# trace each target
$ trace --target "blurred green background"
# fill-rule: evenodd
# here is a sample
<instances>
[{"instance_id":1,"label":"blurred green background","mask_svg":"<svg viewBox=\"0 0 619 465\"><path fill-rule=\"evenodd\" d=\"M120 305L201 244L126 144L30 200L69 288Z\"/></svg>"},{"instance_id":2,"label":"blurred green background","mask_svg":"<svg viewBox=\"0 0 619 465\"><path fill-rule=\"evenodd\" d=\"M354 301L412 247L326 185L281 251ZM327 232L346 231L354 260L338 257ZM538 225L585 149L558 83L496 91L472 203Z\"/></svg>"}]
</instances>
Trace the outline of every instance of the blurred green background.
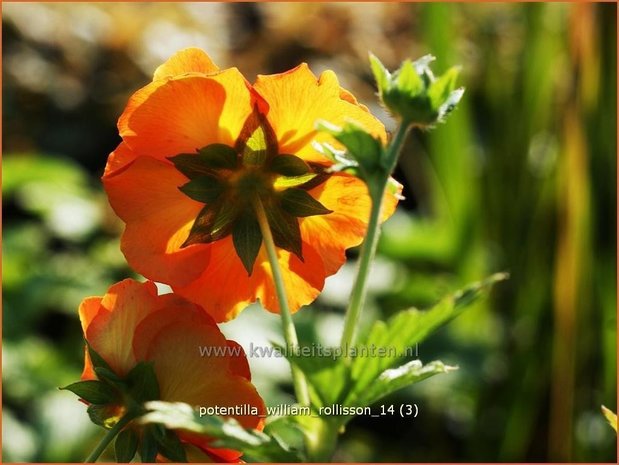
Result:
<instances>
[{"instance_id":1,"label":"blurred green background","mask_svg":"<svg viewBox=\"0 0 619 465\"><path fill-rule=\"evenodd\" d=\"M84 406L70 394L56 389L77 379L81 371L82 341L76 310L82 297L103 294L109 285L131 274L118 247L122 226L110 210L99 180L108 154L119 142L115 123L131 93L148 82L154 68L180 48L196 45L205 49L220 66L237 66L251 82L258 73L282 72L305 60L316 73L332 68L348 88L392 129L390 117L377 105L367 59L369 49L393 69L405 58L434 53L438 72L461 63L465 97L444 126L411 136L396 175L405 186L406 199L384 229L365 321L411 306L427 307L445 293L496 271L510 271L511 280L498 285L489 298L418 348L423 362L438 358L461 369L398 392L387 403L417 402L421 412L416 420L359 418L351 423L333 459L340 461L616 461L616 436L600 414L601 403L616 411L616 68L616 4L332 4L4 3L2 7L3 96L2 229L3 305L3 461L81 461L103 433L89 424ZM303 338L336 344L353 275L355 251L351 251L351 262L329 281L319 301L296 316ZM254 306L222 330L246 346L280 338L277 318ZM256 384L269 404L291 401L288 370L282 361L250 359Z\"/></svg>"}]
</instances>

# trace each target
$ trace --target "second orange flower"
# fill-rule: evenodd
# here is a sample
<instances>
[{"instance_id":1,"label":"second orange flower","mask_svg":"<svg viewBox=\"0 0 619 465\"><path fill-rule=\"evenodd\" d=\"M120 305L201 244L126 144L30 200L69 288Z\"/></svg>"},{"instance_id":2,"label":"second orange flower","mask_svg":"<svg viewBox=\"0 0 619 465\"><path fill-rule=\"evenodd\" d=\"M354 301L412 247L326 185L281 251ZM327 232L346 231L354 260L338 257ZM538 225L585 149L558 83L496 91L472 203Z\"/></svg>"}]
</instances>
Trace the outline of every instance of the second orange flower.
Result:
<instances>
[{"instance_id":1,"label":"second orange flower","mask_svg":"<svg viewBox=\"0 0 619 465\"><path fill-rule=\"evenodd\" d=\"M331 162L314 148L313 142L337 144L329 135L316 132L315 121L323 119L339 126L352 119L380 140L386 140L385 128L349 92L341 88L334 73L328 70L316 79L305 63L285 73L258 77L251 86L236 68L220 70L203 51L191 48L179 52L156 70L153 82L133 94L117 125L123 141L109 157L103 180L112 207L127 225L120 245L130 265L146 277L171 285L175 292L203 306L218 321L229 320L258 298L266 309L277 312L279 308L268 261L256 217L256 208L264 208L274 238L292 312L314 300L322 289L325 277L334 274L345 261L345 249L360 244L366 231L370 202L365 183L350 174L330 172ZM393 213L398 199L390 193L385 205L384 219Z\"/></svg>"}]
</instances>

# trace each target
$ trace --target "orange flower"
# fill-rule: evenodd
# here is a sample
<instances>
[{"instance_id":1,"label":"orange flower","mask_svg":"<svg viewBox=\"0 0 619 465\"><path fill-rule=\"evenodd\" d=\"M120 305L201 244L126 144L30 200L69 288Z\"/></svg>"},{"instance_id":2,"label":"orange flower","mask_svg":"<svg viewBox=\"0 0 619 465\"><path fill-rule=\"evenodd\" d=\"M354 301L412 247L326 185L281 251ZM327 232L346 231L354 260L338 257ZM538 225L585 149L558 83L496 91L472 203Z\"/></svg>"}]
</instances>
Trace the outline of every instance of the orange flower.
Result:
<instances>
[{"instance_id":1,"label":"orange flower","mask_svg":"<svg viewBox=\"0 0 619 465\"><path fill-rule=\"evenodd\" d=\"M260 416L265 414L264 403L251 382L249 367L243 350L236 342L226 340L213 320L199 307L174 294L159 295L153 282L140 283L128 279L112 286L104 297L93 297L85 299L80 306L79 313L85 338L91 348L107 362L114 375L123 379L141 362L152 362L161 401L184 402L197 407L240 407L244 413L255 407ZM210 458L215 461L237 461L241 454L235 450L215 449L209 446L210 439L205 436L179 431L178 435L189 457L202 461ZM258 415L234 416L244 427L262 429L264 423ZM98 379L87 349L82 380ZM199 351L207 346L218 356L203 356ZM123 405L114 408L122 413Z\"/></svg>"},{"instance_id":2,"label":"orange flower","mask_svg":"<svg viewBox=\"0 0 619 465\"><path fill-rule=\"evenodd\" d=\"M334 274L345 261L345 250L362 243L371 204L365 183L350 174L329 172L333 163L314 148L313 141L339 145L330 135L315 131L316 120L323 119L339 126L352 119L383 141L387 138L383 125L347 91L341 88L333 71L326 71L316 78L305 63L283 74L260 76L251 86L236 68L219 70L201 49L183 49L155 71L153 82L133 94L117 125L123 141L108 159L103 179L112 207L127 225L120 245L130 265L146 277L171 285L175 292L203 306L217 322L229 320L258 298L268 311L279 311L269 263L255 215L257 201L263 204L274 237L292 312L313 301L323 288L325 277ZM384 219L392 214L398 200L390 193L385 203Z\"/></svg>"}]
</instances>

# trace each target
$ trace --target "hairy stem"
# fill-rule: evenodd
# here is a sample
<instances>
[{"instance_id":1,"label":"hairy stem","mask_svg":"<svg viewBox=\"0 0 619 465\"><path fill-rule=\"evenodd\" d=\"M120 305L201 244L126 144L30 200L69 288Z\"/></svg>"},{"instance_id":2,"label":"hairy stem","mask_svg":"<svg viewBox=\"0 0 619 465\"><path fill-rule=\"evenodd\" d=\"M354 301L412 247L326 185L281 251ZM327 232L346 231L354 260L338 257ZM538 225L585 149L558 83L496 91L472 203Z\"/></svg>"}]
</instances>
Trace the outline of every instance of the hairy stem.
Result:
<instances>
[{"instance_id":1,"label":"hairy stem","mask_svg":"<svg viewBox=\"0 0 619 465\"><path fill-rule=\"evenodd\" d=\"M287 295L282 275L272 234L263 205L259 198L253 203L265 245L272 272L274 284L276 289L279 304L283 327L284 338L287 346L286 350L296 351L299 344L296 331L288 304ZM302 405L310 405L309 393L307 383L303 373L299 368L291 364L293 382L298 402Z\"/></svg>"},{"instance_id":2,"label":"hairy stem","mask_svg":"<svg viewBox=\"0 0 619 465\"><path fill-rule=\"evenodd\" d=\"M375 256L380 232L380 226L385 192L391 175L395 169L399 155L406 139L410 126L405 120L398 128L385 154L383 175L368 181L368 187L371 198L371 209L366 236L361 250L357 275L353 287L345 318L344 330L341 341L341 349L347 359L351 348L355 343L359 317L367 296L367 284L372 262Z\"/></svg>"}]
</instances>

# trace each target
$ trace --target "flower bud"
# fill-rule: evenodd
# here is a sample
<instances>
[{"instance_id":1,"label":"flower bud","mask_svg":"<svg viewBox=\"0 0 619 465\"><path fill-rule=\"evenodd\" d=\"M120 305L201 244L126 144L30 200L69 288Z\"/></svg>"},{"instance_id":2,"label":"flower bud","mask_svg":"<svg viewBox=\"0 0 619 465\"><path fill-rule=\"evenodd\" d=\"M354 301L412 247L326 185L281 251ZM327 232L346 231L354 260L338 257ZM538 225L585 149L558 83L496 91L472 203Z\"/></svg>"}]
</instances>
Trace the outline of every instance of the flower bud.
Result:
<instances>
[{"instance_id":1,"label":"flower bud","mask_svg":"<svg viewBox=\"0 0 619 465\"><path fill-rule=\"evenodd\" d=\"M397 117L409 124L422 127L427 127L443 121L445 116L454 109L464 93L464 88L454 88L460 68L455 66L451 68L441 76L435 77L431 70L429 65L434 59L432 55L427 55L415 61L405 60L397 71L390 73L375 55L370 54L370 61L372 70L377 83L380 98L385 107Z\"/></svg>"}]
</instances>

